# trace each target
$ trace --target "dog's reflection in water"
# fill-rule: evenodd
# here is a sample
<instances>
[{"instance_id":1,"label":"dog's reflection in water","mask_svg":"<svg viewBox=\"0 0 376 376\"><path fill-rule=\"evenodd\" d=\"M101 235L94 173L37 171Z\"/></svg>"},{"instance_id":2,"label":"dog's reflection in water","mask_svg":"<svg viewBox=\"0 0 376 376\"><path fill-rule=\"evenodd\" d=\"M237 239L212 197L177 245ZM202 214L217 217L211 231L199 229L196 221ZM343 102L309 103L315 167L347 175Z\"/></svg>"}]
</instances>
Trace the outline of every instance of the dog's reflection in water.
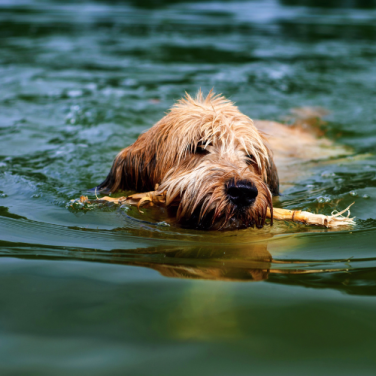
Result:
<instances>
[{"instance_id":1,"label":"dog's reflection in water","mask_svg":"<svg viewBox=\"0 0 376 376\"><path fill-rule=\"evenodd\" d=\"M227 281L241 281L239 280L257 281L264 280L268 278L272 260L272 256L267 250L266 244L254 244L244 247L234 248L230 246L207 246L190 248L182 247L162 251L161 249L154 248L142 251L142 254L148 253L155 256L142 260L127 261L127 264L142 266L156 270L166 277L193 279L220 280ZM162 260L158 257L156 255L163 256Z\"/></svg>"},{"instance_id":2,"label":"dog's reflection in water","mask_svg":"<svg viewBox=\"0 0 376 376\"><path fill-rule=\"evenodd\" d=\"M125 250L115 249L109 252L96 252L88 251L83 253L85 259L128 265L145 267L157 270L162 276L176 278L233 281L260 281L268 279L271 274L296 274L317 273L321 270L310 270L303 266L307 262L274 260L267 248L268 242L262 242L251 244L244 244L235 246L231 244L223 245L214 244L210 245L194 246L184 245L176 247L164 246ZM286 268L287 264L297 264L292 268Z\"/></svg>"}]
</instances>

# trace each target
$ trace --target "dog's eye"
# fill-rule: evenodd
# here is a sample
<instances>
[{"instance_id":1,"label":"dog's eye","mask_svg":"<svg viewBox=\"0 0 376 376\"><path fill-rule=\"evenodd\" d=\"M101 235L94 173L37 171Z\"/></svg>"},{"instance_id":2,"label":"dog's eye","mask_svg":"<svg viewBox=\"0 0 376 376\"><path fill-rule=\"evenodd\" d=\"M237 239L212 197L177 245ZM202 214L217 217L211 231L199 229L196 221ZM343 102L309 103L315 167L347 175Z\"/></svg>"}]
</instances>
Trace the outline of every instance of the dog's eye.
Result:
<instances>
[{"instance_id":1,"label":"dog's eye","mask_svg":"<svg viewBox=\"0 0 376 376\"><path fill-rule=\"evenodd\" d=\"M209 151L207 150L202 146L197 146L195 153L196 154L200 154L205 155L209 154Z\"/></svg>"},{"instance_id":2,"label":"dog's eye","mask_svg":"<svg viewBox=\"0 0 376 376\"><path fill-rule=\"evenodd\" d=\"M196 147L197 148L190 148L194 153L195 154L205 155L209 154L209 152L202 143L198 143Z\"/></svg>"},{"instance_id":3,"label":"dog's eye","mask_svg":"<svg viewBox=\"0 0 376 376\"><path fill-rule=\"evenodd\" d=\"M251 165L251 164L255 163L255 159L254 159L253 155L247 155L246 157L246 161L247 165Z\"/></svg>"}]
</instances>

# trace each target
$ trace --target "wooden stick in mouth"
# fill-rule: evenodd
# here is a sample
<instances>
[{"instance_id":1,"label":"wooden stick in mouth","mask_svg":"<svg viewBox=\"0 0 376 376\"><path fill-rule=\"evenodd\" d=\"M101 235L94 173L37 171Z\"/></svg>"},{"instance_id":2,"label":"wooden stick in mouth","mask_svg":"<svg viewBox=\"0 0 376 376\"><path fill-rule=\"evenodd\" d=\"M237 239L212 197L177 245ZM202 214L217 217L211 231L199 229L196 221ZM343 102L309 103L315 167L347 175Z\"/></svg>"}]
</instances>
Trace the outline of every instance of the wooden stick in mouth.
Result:
<instances>
[{"instance_id":1,"label":"wooden stick in mouth","mask_svg":"<svg viewBox=\"0 0 376 376\"><path fill-rule=\"evenodd\" d=\"M290 210L277 208L273 208L273 218L277 220L284 220L304 223L308 225L316 225L323 226L329 228L337 228L343 226L355 225L354 218L350 218L350 207L355 203L353 203L345 209L340 212L336 211L332 212L332 215L328 216L321 214L316 214L305 211L297 210ZM267 217L270 218L271 214L268 207ZM347 212L347 217L342 215Z\"/></svg>"},{"instance_id":2,"label":"wooden stick in mouth","mask_svg":"<svg viewBox=\"0 0 376 376\"><path fill-rule=\"evenodd\" d=\"M350 218L350 207L355 203L353 203L345 209L339 212L334 210L330 216L328 216L321 214L316 214L305 211L297 210L292 210L277 208L273 207L273 219L287 221L300 222L309 225L314 225L323 226L327 228L338 228L344 226L352 226L356 224L354 220L355 217ZM79 200L82 203L99 203L103 201L111 202L115 204L128 204L137 206L140 212L144 213L139 209L143 206L148 205L165 205L166 201L166 196L164 192L154 191L149 191L151 192L133 194L126 197L113 198L108 196L102 197L95 200L90 200L85 196L81 196ZM271 213L269 207L267 210L267 218L271 218ZM342 215L347 212L347 217ZM77 200L73 200L70 202L74 203Z\"/></svg>"}]
</instances>

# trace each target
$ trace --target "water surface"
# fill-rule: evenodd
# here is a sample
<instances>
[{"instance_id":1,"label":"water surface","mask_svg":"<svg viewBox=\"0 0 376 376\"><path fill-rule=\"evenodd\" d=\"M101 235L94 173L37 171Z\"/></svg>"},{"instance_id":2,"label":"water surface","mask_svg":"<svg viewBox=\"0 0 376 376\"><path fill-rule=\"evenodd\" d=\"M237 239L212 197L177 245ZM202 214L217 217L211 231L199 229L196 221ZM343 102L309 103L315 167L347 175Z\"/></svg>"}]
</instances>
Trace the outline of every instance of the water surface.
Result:
<instances>
[{"instance_id":1,"label":"water surface","mask_svg":"<svg viewBox=\"0 0 376 376\"><path fill-rule=\"evenodd\" d=\"M161 375L336 374L375 374L376 216L376 109L376 4L372 2L347 2L343 7L336 1L165 1L38 1L0 2L0 321L0 368L3 374L65 375L75 373L95 375ZM241 110L252 118L283 121L295 107L320 106L329 110L324 127L328 136L352 151L340 159L309 163L309 175L284 185L284 194L274 204L280 207L309 210L327 214L355 202L351 212L358 220L355 228L337 231L280 222L260 231L251 229L224 233L184 230L167 224L156 211L148 208L142 216L136 208L96 207L89 210L69 208L68 202L100 183L108 172L115 154L162 117L167 109L187 91L193 95L201 87L206 93L212 88L235 101Z\"/></svg>"}]
</instances>

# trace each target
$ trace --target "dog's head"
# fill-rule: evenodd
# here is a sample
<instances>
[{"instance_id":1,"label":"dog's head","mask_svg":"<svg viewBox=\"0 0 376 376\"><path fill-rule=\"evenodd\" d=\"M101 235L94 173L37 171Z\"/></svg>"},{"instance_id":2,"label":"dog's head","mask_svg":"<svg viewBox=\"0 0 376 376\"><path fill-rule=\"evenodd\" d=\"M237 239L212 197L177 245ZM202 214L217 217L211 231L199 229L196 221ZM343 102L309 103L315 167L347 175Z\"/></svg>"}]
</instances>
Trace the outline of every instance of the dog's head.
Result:
<instances>
[{"instance_id":1,"label":"dog's head","mask_svg":"<svg viewBox=\"0 0 376 376\"><path fill-rule=\"evenodd\" d=\"M184 226L203 229L227 229L254 226L260 228L264 225L268 207L272 211L272 194L278 194L278 175L271 154L266 144L266 139L257 129L250 118L241 113L232 103L223 97L210 93L205 99L200 91L194 100L188 95L177 103L166 116L145 133L140 136L134 144L120 152L115 160L110 173L104 182L98 186L99 190L115 191L128 189L143 192L154 190L157 183L159 192L166 192L166 205L177 205L176 219Z\"/></svg>"}]
</instances>

